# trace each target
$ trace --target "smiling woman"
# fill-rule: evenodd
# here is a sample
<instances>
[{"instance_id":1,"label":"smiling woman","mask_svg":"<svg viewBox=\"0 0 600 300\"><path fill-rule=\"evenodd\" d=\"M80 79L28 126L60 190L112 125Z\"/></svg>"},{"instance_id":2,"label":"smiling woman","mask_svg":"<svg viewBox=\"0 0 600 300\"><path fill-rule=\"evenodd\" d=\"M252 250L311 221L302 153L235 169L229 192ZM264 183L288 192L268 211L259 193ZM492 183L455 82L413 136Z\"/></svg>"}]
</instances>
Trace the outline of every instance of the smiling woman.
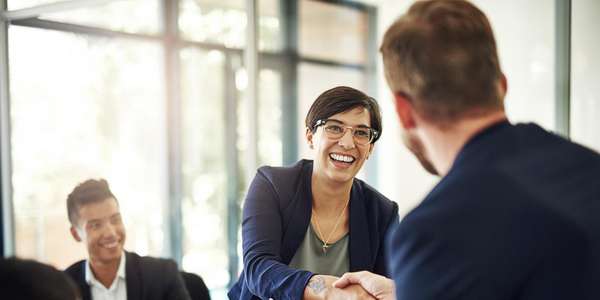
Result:
<instances>
[{"instance_id":1,"label":"smiling woman","mask_svg":"<svg viewBox=\"0 0 600 300\"><path fill-rule=\"evenodd\" d=\"M312 105L306 117L306 142L314 152L313 160L302 160L289 167L260 167L250 187L244 204L242 228L244 272L228 294L233 299L281 298L292 299L319 299L336 296L344 299L354 297L362 299L372 297L357 284L343 289L332 288L333 281L346 272L364 270L387 276L384 265L383 240L387 230L398 221L397 205L355 176L368 158L382 132L379 106L374 99L355 89L348 87L336 87L321 94Z\"/></svg>"}]
</instances>

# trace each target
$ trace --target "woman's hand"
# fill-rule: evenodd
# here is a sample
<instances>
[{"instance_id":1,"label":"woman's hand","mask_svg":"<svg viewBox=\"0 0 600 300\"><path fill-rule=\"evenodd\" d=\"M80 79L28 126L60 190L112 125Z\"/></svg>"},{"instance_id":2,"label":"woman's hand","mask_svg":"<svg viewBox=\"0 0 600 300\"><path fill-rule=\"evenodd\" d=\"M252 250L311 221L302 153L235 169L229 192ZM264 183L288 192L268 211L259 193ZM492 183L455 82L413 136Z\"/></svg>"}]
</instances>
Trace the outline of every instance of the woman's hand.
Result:
<instances>
[{"instance_id":1,"label":"woman's hand","mask_svg":"<svg viewBox=\"0 0 600 300\"><path fill-rule=\"evenodd\" d=\"M339 279L338 277L326 275L314 275L309 281L304 291L304 300L323 299L329 300L346 299L352 300L356 299L375 300L375 298L368 293L364 288L357 284L351 284L341 288L333 287L333 283Z\"/></svg>"}]
</instances>

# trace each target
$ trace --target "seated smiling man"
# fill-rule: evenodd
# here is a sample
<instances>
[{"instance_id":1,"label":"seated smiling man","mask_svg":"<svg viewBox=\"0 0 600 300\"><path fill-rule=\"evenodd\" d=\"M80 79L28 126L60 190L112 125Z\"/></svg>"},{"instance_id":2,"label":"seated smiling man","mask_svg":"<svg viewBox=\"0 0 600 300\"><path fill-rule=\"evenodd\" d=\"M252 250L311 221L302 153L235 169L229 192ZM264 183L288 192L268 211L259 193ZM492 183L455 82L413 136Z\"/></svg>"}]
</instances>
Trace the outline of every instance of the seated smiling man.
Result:
<instances>
[{"instance_id":1,"label":"seated smiling man","mask_svg":"<svg viewBox=\"0 0 600 300\"><path fill-rule=\"evenodd\" d=\"M96 180L90 179L78 185L67 198L67 204L68 216L71 223L71 233L76 241L85 243L88 254L88 259L77 262L68 268L65 272L70 275L80 288L84 300L97 299L134 300L138 299L153 300L190 299L176 264L171 260L146 257L142 257L132 252L126 252L123 248L126 235L117 200L110 190L106 180Z\"/></svg>"}]
</instances>

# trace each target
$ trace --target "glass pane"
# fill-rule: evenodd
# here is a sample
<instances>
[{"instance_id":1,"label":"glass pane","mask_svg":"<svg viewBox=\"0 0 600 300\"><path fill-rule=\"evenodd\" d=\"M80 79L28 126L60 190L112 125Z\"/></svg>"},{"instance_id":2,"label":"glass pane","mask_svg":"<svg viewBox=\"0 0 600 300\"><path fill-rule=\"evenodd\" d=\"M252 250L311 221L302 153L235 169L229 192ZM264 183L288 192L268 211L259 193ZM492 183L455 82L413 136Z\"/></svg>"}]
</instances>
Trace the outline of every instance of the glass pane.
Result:
<instances>
[{"instance_id":1,"label":"glass pane","mask_svg":"<svg viewBox=\"0 0 600 300\"><path fill-rule=\"evenodd\" d=\"M245 44L247 22L245 8L245 0L181 0L179 25L183 38L198 41L223 45L229 48L243 48ZM262 0L258 1L259 21L259 39L258 44L260 50L275 51L281 49L281 22L279 14L279 1L275 0Z\"/></svg>"},{"instance_id":2,"label":"glass pane","mask_svg":"<svg viewBox=\"0 0 600 300\"><path fill-rule=\"evenodd\" d=\"M183 268L188 271L199 273L205 280L207 285L216 294L223 292L230 279L228 271L227 202L226 198L228 186L226 167L226 137L225 110L225 89L226 67L224 54L216 50L207 51L189 48L181 50L183 117L183 168L185 196L183 202L184 246ZM259 72L259 138L260 164L281 165L282 150L281 139L281 111L280 107L281 77L277 71L264 69ZM247 134L247 103L244 94L247 84L246 73L240 67L234 74L238 109L237 148L239 163L239 195L246 193L246 166L244 162L248 143ZM198 234L197 228L203 228L203 234ZM239 56L232 59L239 62Z\"/></svg>"},{"instance_id":3,"label":"glass pane","mask_svg":"<svg viewBox=\"0 0 600 300\"><path fill-rule=\"evenodd\" d=\"M555 92L553 87L555 83L554 60L554 34L555 22L554 5L549 5L546 0L516 1L475 0L474 3L480 7L490 20L496 39L501 65L508 81L508 91L505 101L506 112L511 121L518 122L535 122L549 130L554 130L555 124L554 116L555 104ZM535 10L535 14L530 13Z\"/></svg>"},{"instance_id":4,"label":"glass pane","mask_svg":"<svg viewBox=\"0 0 600 300\"><path fill-rule=\"evenodd\" d=\"M260 69L259 74L258 90L259 95L258 102L258 166L264 165L281 166L283 152L281 131L282 125L281 99L282 91L281 74L277 71L270 69ZM241 174L245 174L247 167L245 163L249 142L247 133L248 129L248 114L249 108L245 92L247 85L247 75L244 69L241 68L236 71L236 87L238 91L238 146ZM243 193L247 192L244 188Z\"/></svg>"},{"instance_id":5,"label":"glass pane","mask_svg":"<svg viewBox=\"0 0 600 300\"><path fill-rule=\"evenodd\" d=\"M226 181L225 116L224 74L225 58L223 53L215 50L207 51L186 48L180 52L182 78L181 82L182 102L182 166L184 195L183 204L183 226L184 230L183 251L183 267L186 271L199 273L203 278L210 289L225 287L229 281L228 266L227 214Z\"/></svg>"},{"instance_id":6,"label":"glass pane","mask_svg":"<svg viewBox=\"0 0 600 300\"><path fill-rule=\"evenodd\" d=\"M268 69L261 69L259 75L259 100L258 121L259 139L258 143L259 161L259 165L265 165L280 166L282 163L282 154L283 156L281 124L282 126L281 97L282 93L281 78L281 74L274 70Z\"/></svg>"},{"instance_id":7,"label":"glass pane","mask_svg":"<svg viewBox=\"0 0 600 300\"><path fill-rule=\"evenodd\" d=\"M89 7L41 15L40 18L47 20L95 27L131 33L156 34L162 30L160 15L160 4L159 0L129 0L127 1L114 1L99 5L90 5Z\"/></svg>"},{"instance_id":8,"label":"glass pane","mask_svg":"<svg viewBox=\"0 0 600 300\"><path fill-rule=\"evenodd\" d=\"M101 39L67 33L11 26L9 30L12 150L16 240L16 255L33 258L64 268L85 256L84 246L75 242L69 232L69 225L66 213L66 197L76 184L88 178L106 177L120 203L127 231L126 248L142 254L161 255L163 250L164 221L162 208L166 197L166 149L163 88L162 52L159 44L110 39Z\"/></svg>"},{"instance_id":9,"label":"glass pane","mask_svg":"<svg viewBox=\"0 0 600 300\"><path fill-rule=\"evenodd\" d=\"M366 63L368 34L368 14L355 8L315 1L310 1L304 0L299 2L299 52L303 56L349 63L360 64Z\"/></svg>"},{"instance_id":10,"label":"glass pane","mask_svg":"<svg viewBox=\"0 0 600 300\"><path fill-rule=\"evenodd\" d=\"M7 2L7 6L8 10L14 10L32 7L39 5L54 3L63 1L65 0L8 0Z\"/></svg>"},{"instance_id":11,"label":"glass pane","mask_svg":"<svg viewBox=\"0 0 600 300\"><path fill-rule=\"evenodd\" d=\"M600 152L600 135L598 131L600 116L600 87L598 83L600 76L600 59L598 55L600 51L600 37L595 29L600 26L598 15L600 11L600 2L592 0L573 1L572 12L572 58L571 99L571 136L574 141L581 143Z\"/></svg>"},{"instance_id":12,"label":"glass pane","mask_svg":"<svg viewBox=\"0 0 600 300\"><path fill-rule=\"evenodd\" d=\"M259 165L281 165L282 159L281 128L281 74L277 71L270 69L263 69L259 70L258 93L258 145ZM246 72L244 68L239 67L235 72L235 84L237 96L238 128L237 127L238 141L237 145L241 171L246 169L245 161L249 142L247 133L249 120L248 116L249 112L249 104L245 93L247 87L248 81Z\"/></svg>"},{"instance_id":13,"label":"glass pane","mask_svg":"<svg viewBox=\"0 0 600 300\"><path fill-rule=\"evenodd\" d=\"M312 158L312 150L309 149L306 141L304 132L306 115L311 105L321 93L336 86L348 86L362 91L366 93L366 77L364 73L358 70L305 63L301 63L298 68L298 76L299 80L298 93L298 127L301 131L298 135L298 152L301 158Z\"/></svg>"}]
</instances>

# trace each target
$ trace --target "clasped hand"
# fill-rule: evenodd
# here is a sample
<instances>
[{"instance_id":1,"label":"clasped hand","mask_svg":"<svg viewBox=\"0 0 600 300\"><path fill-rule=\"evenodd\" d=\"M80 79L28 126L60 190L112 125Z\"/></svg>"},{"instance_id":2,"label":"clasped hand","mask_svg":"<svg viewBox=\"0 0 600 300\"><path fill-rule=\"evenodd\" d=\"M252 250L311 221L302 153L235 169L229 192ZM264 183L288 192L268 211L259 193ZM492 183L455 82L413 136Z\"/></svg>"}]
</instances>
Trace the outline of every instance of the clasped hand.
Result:
<instances>
[{"instance_id":1,"label":"clasped hand","mask_svg":"<svg viewBox=\"0 0 600 300\"><path fill-rule=\"evenodd\" d=\"M393 300L394 298L394 288L393 281L382 276L364 271L363 272L347 273L340 278L334 276L324 275L316 275L311 278L305 289L304 296L304 300L321 299L329 299L331 300L340 299Z\"/></svg>"}]
</instances>

